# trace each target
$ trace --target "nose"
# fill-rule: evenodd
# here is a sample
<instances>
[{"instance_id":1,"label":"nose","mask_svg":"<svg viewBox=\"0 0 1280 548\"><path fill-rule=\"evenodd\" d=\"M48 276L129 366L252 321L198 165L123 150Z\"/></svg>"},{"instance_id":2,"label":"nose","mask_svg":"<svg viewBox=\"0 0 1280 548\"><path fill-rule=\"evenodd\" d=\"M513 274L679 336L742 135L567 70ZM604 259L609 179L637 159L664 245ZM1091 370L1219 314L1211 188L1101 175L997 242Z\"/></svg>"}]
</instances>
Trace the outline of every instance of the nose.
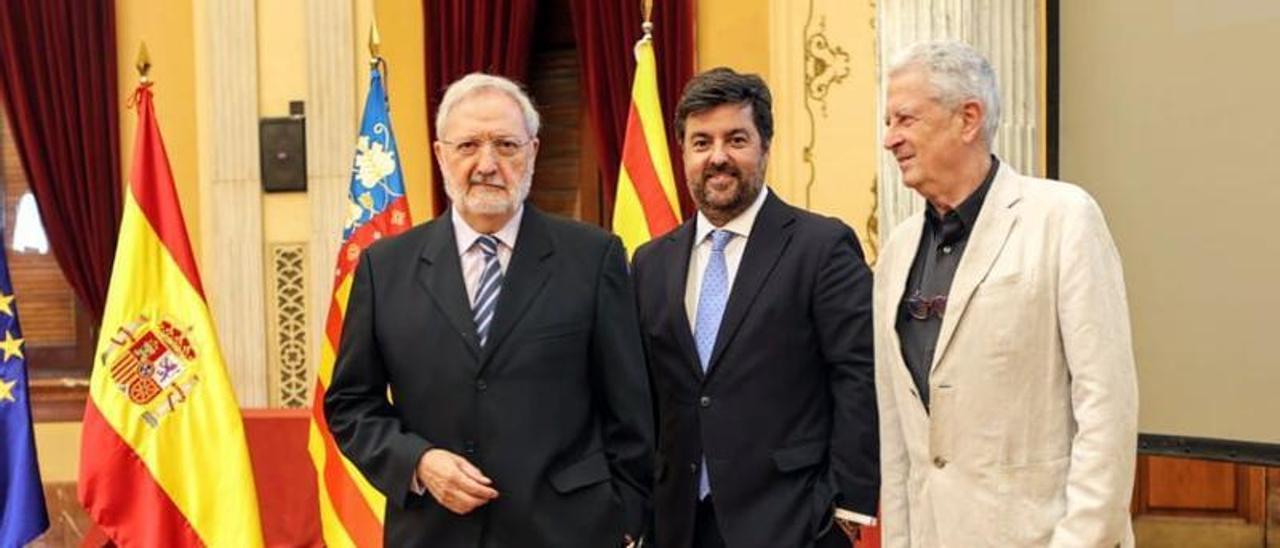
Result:
<instances>
[{"instance_id":1,"label":"nose","mask_svg":"<svg viewBox=\"0 0 1280 548\"><path fill-rule=\"evenodd\" d=\"M491 175L497 171L498 160L496 151L492 145L487 143L478 151L475 172L480 175Z\"/></svg>"},{"instance_id":2,"label":"nose","mask_svg":"<svg viewBox=\"0 0 1280 548\"><path fill-rule=\"evenodd\" d=\"M714 165L716 166L723 165L729 162L729 156L724 144L717 144L712 147L710 155L708 157L708 161L710 165Z\"/></svg>"},{"instance_id":3,"label":"nose","mask_svg":"<svg viewBox=\"0 0 1280 548\"><path fill-rule=\"evenodd\" d=\"M897 130L891 127L887 129L884 135L884 148L891 151L902 143L903 139Z\"/></svg>"}]
</instances>

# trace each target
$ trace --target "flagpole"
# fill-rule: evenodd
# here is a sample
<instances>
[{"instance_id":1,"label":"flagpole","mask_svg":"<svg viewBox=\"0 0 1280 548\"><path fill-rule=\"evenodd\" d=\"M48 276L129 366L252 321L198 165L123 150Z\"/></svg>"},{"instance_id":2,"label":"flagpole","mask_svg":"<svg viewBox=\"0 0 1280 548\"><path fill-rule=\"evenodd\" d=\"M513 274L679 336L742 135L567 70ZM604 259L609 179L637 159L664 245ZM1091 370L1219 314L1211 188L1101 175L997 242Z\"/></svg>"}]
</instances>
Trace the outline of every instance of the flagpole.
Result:
<instances>
[{"instance_id":1,"label":"flagpole","mask_svg":"<svg viewBox=\"0 0 1280 548\"><path fill-rule=\"evenodd\" d=\"M376 20L376 18L371 22L370 29L370 33L368 43L368 47L370 55L370 62L371 68L376 67L382 59L380 56L380 48L381 42Z\"/></svg>"}]
</instances>

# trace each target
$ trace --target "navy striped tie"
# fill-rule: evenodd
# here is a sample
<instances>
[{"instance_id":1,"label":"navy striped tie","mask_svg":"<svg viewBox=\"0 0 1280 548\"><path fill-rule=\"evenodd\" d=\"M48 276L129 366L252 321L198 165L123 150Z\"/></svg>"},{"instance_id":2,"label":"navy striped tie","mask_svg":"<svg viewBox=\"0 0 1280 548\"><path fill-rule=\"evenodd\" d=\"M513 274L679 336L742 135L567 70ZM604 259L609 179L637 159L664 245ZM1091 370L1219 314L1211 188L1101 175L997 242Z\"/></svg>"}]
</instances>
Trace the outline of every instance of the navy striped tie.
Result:
<instances>
[{"instance_id":1,"label":"navy striped tie","mask_svg":"<svg viewBox=\"0 0 1280 548\"><path fill-rule=\"evenodd\" d=\"M474 319L480 346L484 347L494 314L501 286L503 276L497 254L499 242L497 238L491 235L482 235L475 241L484 255L484 265L476 292L473 304Z\"/></svg>"}]
</instances>

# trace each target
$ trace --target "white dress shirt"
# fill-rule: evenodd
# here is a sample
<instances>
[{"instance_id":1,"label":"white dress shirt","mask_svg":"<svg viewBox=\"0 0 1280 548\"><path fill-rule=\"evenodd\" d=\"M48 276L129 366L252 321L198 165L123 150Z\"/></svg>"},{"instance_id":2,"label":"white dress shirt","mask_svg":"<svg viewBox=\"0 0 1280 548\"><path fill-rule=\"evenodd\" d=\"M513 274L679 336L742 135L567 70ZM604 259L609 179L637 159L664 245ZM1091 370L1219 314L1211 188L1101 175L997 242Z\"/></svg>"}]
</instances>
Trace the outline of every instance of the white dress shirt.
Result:
<instances>
[{"instance_id":1,"label":"white dress shirt","mask_svg":"<svg viewBox=\"0 0 1280 548\"><path fill-rule=\"evenodd\" d=\"M755 201L744 211L721 227L715 227L700 210L695 221L695 243L692 249L686 283L685 306L691 332L696 328L697 308L702 279L711 256L712 244L708 236L712 230L718 229L726 230L734 234L727 244L724 251L728 281L727 291L730 295L746 245L760 210L769 193L768 186L762 188ZM863 525L875 525L875 518L841 508L835 508L835 517Z\"/></svg>"},{"instance_id":2,"label":"white dress shirt","mask_svg":"<svg viewBox=\"0 0 1280 548\"><path fill-rule=\"evenodd\" d=\"M474 304L475 295L485 266L484 253L476 244L478 238L483 235L467 224L455 206L451 206L450 211L468 299L468 303ZM501 272L505 275L514 250L523 213L523 205L520 205L510 220L500 229L492 234L499 242L497 253Z\"/></svg>"},{"instance_id":3,"label":"white dress shirt","mask_svg":"<svg viewBox=\"0 0 1280 548\"><path fill-rule=\"evenodd\" d=\"M685 306L691 332L695 329L698 302L702 280L711 255L712 245L709 235L711 231L719 228L733 233L734 237L729 240L724 250L728 283L725 294L731 294L733 283L752 229L759 212L769 192L768 187L762 187L761 191L754 202L742 213L721 227L715 227L700 210L697 214L695 224L695 242L692 250L686 282Z\"/></svg>"}]
</instances>

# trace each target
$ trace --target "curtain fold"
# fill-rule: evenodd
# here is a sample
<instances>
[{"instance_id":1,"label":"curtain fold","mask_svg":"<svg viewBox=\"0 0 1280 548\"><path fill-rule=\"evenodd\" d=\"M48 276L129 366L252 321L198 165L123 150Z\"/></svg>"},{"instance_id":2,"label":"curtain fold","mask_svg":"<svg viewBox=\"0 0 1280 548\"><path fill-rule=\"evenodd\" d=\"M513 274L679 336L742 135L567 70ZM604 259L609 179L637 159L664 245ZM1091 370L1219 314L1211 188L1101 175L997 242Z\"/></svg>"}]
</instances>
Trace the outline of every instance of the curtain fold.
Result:
<instances>
[{"instance_id":1,"label":"curtain fold","mask_svg":"<svg viewBox=\"0 0 1280 548\"><path fill-rule=\"evenodd\" d=\"M507 77L522 83L527 81L537 7L537 0L423 0L424 25L427 29L426 68L428 112L428 138L433 143L436 137L435 116L444 92L450 83L471 72L482 71ZM432 168L432 191L435 216L444 211L447 200L440 170L433 157Z\"/></svg>"},{"instance_id":2,"label":"curtain fold","mask_svg":"<svg viewBox=\"0 0 1280 548\"><path fill-rule=\"evenodd\" d=\"M630 106L630 96L635 67L633 46L642 35L643 16L639 1L571 0L573 24L582 72L582 81L598 149L602 189L604 226L610 226L621 158L622 143ZM694 0L655 1L652 14L654 46L659 74L659 90L682 216L687 219L695 209L683 187L683 165L679 147L672 132L675 106L685 85L694 73L696 45L694 33Z\"/></svg>"},{"instance_id":3,"label":"curtain fold","mask_svg":"<svg viewBox=\"0 0 1280 548\"><path fill-rule=\"evenodd\" d=\"M103 314L122 208L114 2L110 0L6 0L0 14L0 93L22 162L57 262L82 304L98 322Z\"/></svg>"}]
</instances>

